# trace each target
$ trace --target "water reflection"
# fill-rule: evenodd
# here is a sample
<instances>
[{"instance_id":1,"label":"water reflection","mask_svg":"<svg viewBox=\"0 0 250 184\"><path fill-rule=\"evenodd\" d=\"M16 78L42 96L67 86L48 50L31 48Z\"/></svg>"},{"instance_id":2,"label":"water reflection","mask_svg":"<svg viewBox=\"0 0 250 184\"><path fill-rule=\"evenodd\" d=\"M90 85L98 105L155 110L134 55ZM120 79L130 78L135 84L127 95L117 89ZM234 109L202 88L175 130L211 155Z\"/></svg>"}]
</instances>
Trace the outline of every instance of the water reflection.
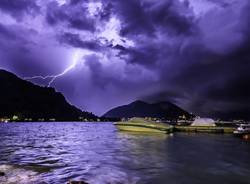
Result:
<instances>
[{"instance_id":1,"label":"water reflection","mask_svg":"<svg viewBox=\"0 0 250 184\"><path fill-rule=\"evenodd\" d=\"M8 169L13 171L17 177L21 173L26 176L31 174L30 180L39 178L39 182L56 183L65 183L70 180L83 180L95 184L148 184L152 183L156 184L175 183L248 183L250 180L250 162L249 158L250 148L249 142L244 142L229 135L189 134L176 134L172 136L160 134L140 134L125 132L118 132L114 126L110 123L21 123L17 124L0 125L0 165L8 165ZM29 182L25 179L24 184Z\"/></svg>"}]
</instances>

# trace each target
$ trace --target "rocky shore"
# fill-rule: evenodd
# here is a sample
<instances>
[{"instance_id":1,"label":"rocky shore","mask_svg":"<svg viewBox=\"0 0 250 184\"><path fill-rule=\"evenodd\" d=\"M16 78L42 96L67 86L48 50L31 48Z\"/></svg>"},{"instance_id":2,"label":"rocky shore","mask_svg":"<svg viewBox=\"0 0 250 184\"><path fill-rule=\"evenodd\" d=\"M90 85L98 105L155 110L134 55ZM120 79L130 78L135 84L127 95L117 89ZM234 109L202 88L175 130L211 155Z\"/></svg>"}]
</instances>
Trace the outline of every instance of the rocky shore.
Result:
<instances>
[{"instance_id":1,"label":"rocky shore","mask_svg":"<svg viewBox=\"0 0 250 184\"><path fill-rule=\"evenodd\" d=\"M9 165L0 165L0 183L9 184L17 183L20 184L24 184L22 183L28 184L35 183L39 183L40 181L37 175L38 175L36 172L29 170L24 169L17 167Z\"/></svg>"}]
</instances>

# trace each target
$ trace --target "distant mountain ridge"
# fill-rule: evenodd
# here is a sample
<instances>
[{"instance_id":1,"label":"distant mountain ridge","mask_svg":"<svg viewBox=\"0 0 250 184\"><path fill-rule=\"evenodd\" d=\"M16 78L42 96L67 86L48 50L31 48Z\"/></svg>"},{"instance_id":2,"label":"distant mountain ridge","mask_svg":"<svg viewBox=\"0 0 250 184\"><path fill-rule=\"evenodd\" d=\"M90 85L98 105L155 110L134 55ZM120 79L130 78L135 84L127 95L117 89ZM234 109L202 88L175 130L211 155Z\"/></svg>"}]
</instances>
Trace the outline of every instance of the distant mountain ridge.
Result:
<instances>
[{"instance_id":1,"label":"distant mountain ridge","mask_svg":"<svg viewBox=\"0 0 250 184\"><path fill-rule=\"evenodd\" d=\"M148 103L138 100L137 101L130 103L130 104L117 107L110 110L103 115L103 117L112 118L121 118L142 117L148 117L159 118L172 119L176 119L183 115L187 118L191 118L192 116L191 114L177 106L169 102Z\"/></svg>"},{"instance_id":2,"label":"distant mountain ridge","mask_svg":"<svg viewBox=\"0 0 250 184\"><path fill-rule=\"evenodd\" d=\"M22 119L29 118L33 119L35 121L38 119L42 119L46 120L50 119L54 119L58 121L78 121L80 116L83 120L84 118L91 119L96 119L97 117L91 113L87 112L83 112L74 106L69 104L61 93L56 92L54 88L42 87L33 84L33 83L23 80L19 78L15 75L7 71L0 69L0 84L1 88L0 93L0 118L16 116Z\"/></svg>"}]
</instances>

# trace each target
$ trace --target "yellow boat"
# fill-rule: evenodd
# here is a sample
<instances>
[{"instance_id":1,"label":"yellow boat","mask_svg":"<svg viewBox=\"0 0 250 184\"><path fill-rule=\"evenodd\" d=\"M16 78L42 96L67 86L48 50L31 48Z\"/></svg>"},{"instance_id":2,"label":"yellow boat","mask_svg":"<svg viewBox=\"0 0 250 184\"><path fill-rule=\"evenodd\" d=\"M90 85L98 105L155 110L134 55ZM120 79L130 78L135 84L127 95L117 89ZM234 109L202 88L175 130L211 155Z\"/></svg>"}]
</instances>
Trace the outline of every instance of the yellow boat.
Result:
<instances>
[{"instance_id":1,"label":"yellow boat","mask_svg":"<svg viewBox=\"0 0 250 184\"><path fill-rule=\"evenodd\" d=\"M173 131L173 127L164 123L161 123L144 119L145 118L132 118L128 121L124 121L115 123L115 126L121 131L127 131L142 132L159 133L166 133L164 134L172 133Z\"/></svg>"}]
</instances>

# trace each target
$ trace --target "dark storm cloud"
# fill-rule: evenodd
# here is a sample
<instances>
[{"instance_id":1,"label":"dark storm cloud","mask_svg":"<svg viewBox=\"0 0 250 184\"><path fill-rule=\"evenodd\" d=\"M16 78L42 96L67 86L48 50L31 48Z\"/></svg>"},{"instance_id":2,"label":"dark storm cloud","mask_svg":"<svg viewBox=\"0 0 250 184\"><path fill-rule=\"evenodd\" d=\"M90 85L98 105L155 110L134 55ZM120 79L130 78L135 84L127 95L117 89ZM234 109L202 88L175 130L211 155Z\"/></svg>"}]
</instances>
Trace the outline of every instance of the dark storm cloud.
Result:
<instances>
[{"instance_id":1,"label":"dark storm cloud","mask_svg":"<svg viewBox=\"0 0 250 184\"><path fill-rule=\"evenodd\" d=\"M49 25L56 25L61 23L65 23L68 27L83 30L94 31L95 29L94 20L88 17L86 11L88 10L82 5L87 3L86 2L79 5L76 3L72 3L72 0L70 4L65 4L61 6L58 5L58 3L53 1L47 5L46 18L47 21Z\"/></svg>"},{"instance_id":2,"label":"dark storm cloud","mask_svg":"<svg viewBox=\"0 0 250 184\"><path fill-rule=\"evenodd\" d=\"M0 24L0 35L2 38L0 41L2 41L2 43L7 42L4 44L9 45L7 44L11 45L11 43L15 43L18 45L23 46L27 44L35 44L28 37L31 36L37 35L37 33L34 29L30 28L26 28L28 29L19 26L13 25L5 25L1 23ZM27 34L30 36L28 36L25 34Z\"/></svg>"},{"instance_id":3,"label":"dark storm cloud","mask_svg":"<svg viewBox=\"0 0 250 184\"><path fill-rule=\"evenodd\" d=\"M220 5L220 6L225 8L230 6L230 3L224 0L219 0L221 1L215 0L207 0L213 3L215 3L219 5Z\"/></svg>"},{"instance_id":4,"label":"dark storm cloud","mask_svg":"<svg viewBox=\"0 0 250 184\"><path fill-rule=\"evenodd\" d=\"M183 12L181 12L186 6L187 10L189 8L189 4L188 3L182 4L183 8L181 8L177 6L175 1L168 1L168 2L160 4L160 5L156 7L151 9L150 15L154 24L158 26L165 31L168 32L172 35L173 34L192 34L194 30L195 25L193 21L194 21L192 16L185 14L180 14Z\"/></svg>"},{"instance_id":5,"label":"dark storm cloud","mask_svg":"<svg viewBox=\"0 0 250 184\"><path fill-rule=\"evenodd\" d=\"M188 8L188 3L180 3L176 1L170 0L160 1L154 2L156 1L148 1L140 0L136 1L132 0L124 1L121 0L117 1L108 1L112 8L108 9L113 12L113 14L117 15L122 21L122 27L121 34L127 36L125 35L130 35L135 36L138 34L146 34L149 36L154 36L155 31L159 31L160 30L168 32L170 34L191 34L193 31L193 17L182 12L185 8ZM104 1L104 4L108 2L106 1Z\"/></svg>"},{"instance_id":6,"label":"dark storm cloud","mask_svg":"<svg viewBox=\"0 0 250 184\"><path fill-rule=\"evenodd\" d=\"M70 0L69 4L72 5L76 5L82 2L82 0Z\"/></svg>"},{"instance_id":7,"label":"dark storm cloud","mask_svg":"<svg viewBox=\"0 0 250 184\"><path fill-rule=\"evenodd\" d=\"M249 15L246 11L247 7L237 23L237 34L241 35L245 41L238 44L237 38L232 38L230 34L226 29L221 43L222 47L221 53L213 49L207 47L207 43L202 41L202 33L198 26L199 19L195 19L189 15L177 16L180 12L175 12L176 8L171 1L165 1L160 6L151 11L147 10L136 12L144 12L140 14L146 14L139 18L143 19L142 24L138 24L135 30L141 30L140 34L147 34L148 29L143 32L144 28L144 22L151 22L148 20L155 20L153 24L155 32L165 30L168 34L172 35L171 40L174 40L174 44L168 44L168 38L165 34L165 43L159 42L150 42L150 39L154 40L153 37L143 39L148 39L148 42L143 42L143 45L137 46L131 50L121 47L114 47L120 51L120 54L130 56L128 62L142 65L148 67L149 62L151 68L160 75L160 81L162 88L154 94L144 97L140 97L150 101L155 100L169 100L178 103L184 107L201 115L219 116L219 114L226 114L225 111L228 111L228 117L230 113L243 115L245 109L245 114L248 112L250 100L249 85L250 78L248 70L249 70L250 50L248 41L250 33L246 28L245 24ZM236 43L233 48L228 49L227 41L231 39L231 42ZM230 3L218 2L225 9L229 6L234 6ZM135 37L134 41L138 44L142 40L139 40ZM133 26L131 26L131 32L134 33ZM185 37L177 36L184 33ZM186 7L190 7L187 2ZM216 41L220 42L220 37ZM129 19L124 20L129 21Z\"/></svg>"},{"instance_id":8,"label":"dark storm cloud","mask_svg":"<svg viewBox=\"0 0 250 184\"><path fill-rule=\"evenodd\" d=\"M12 31L5 27L4 25L0 24L0 34L3 40L4 39L14 39L18 36L15 34L16 33Z\"/></svg>"},{"instance_id":9,"label":"dark storm cloud","mask_svg":"<svg viewBox=\"0 0 250 184\"><path fill-rule=\"evenodd\" d=\"M122 57L125 55L129 56L128 57L127 62L133 64L139 64L149 68L155 67L155 66L158 61L160 56L159 49L157 45L147 45L137 48L131 48L125 49L119 48L120 51L119 56Z\"/></svg>"},{"instance_id":10,"label":"dark storm cloud","mask_svg":"<svg viewBox=\"0 0 250 184\"><path fill-rule=\"evenodd\" d=\"M174 50L178 50L184 40L183 38L199 35L199 31L194 17L187 1L183 3L177 2L179 1L165 0L156 2L139 0L139 1L130 0L128 1L124 1L108 2L112 4L112 13L119 17L122 22L121 35L130 38L135 42L136 46L131 48L126 48L119 46L113 47L120 51L119 56L121 57L128 56L127 63L135 63L143 65L147 67L157 67L157 64L163 59L169 58L169 55L179 54Z\"/></svg>"},{"instance_id":11,"label":"dark storm cloud","mask_svg":"<svg viewBox=\"0 0 250 184\"><path fill-rule=\"evenodd\" d=\"M138 97L140 99L144 101L150 102L155 103L153 102L169 101L173 103L178 103L178 99L181 99L186 98L184 94L181 93L181 91L177 91L173 89L169 89L166 91L162 91L160 90L159 92L155 92L154 94Z\"/></svg>"},{"instance_id":12,"label":"dark storm cloud","mask_svg":"<svg viewBox=\"0 0 250 184\"><path fill-rule=\"evenodd\" d=\"M27 45L34 44L31 40L30 41L26 35L26 34L33 35L37 33L34 30L30 29L24 29L18 26L4 25L0 23L0 45L1 51L4 51L4 53L10 53L15 50L19 50L19 51L24 53L24 54L29 52L28 48L27 50L26 47Z\"/></svg>"},{"instance_id":13,"label":"dark storm cloud","mask_svg":"<svg viewBox=\"0 0 250 184\"><path fill-rule=\"evenodd\" d=\"M99 17L101 20L105 20L105 21L110 19L111 17L113 5L110 3L106 3L108 4L103 4L103 6L102 10L99 15Z\"/></svg>"},{"instance_id":14,"label":"dark storm cloud","mask_svg":"<svg viewBox=\"0 0 250 184\"><path fill-rule=\"evenodd\" d=\"M141 1L137 1L129 0L127 1L118 1L114 3L113 2L113 7L112 11L119 16L119 17L122 21L122 28L121 32L123 35L130 34L139 34L143 33L152 34L154 30L154 28L151 23L146 12L141 3Z\"/></svg>"},{"instance_id":15,"label":"dark storm cloud","mask_svg":"<svg viewBox=\"0 0 250 184\"><path fill-rule=\"evenodd\" d=\"M161 91L160 95L157 93L151 96L151 99L164 99L179 103L181 105L187 109L200 115L207 116L227 118L246 118L250 108L250 84L249 86L250 77L249 72L250 64L250 42L248 41L228 53L218 54L208 49L203 45L190 45L184 49L181 53L175 53L174 62L170 65L166 65L158 71L161 74L162 90L165 84L165 92ZM170 99L169 91L175 91L174 95ZM245 40L249 35L249 33L245 35ZM167 70L168 67L172 69Z\"/></svg>"},{"instance_id":16,"label":"dark storm cloud","mask_svg":"<svg viewBox=\"0 0 250 184\"><path fill-rule=\"evenodd\" d=\"M250 108L250 77L249 73L250 65L250 38L249 13L250 3L246 1L220 0L206 0L202 1L190 0L161 0L157 1L151 0L99 0L95 1L75 0L69 0L62 4L55 1L41 1L40 22L31 26L37 31L30 30L17 22L16 25L7 26L7 20L0 23L0 38L1 58L9 52L12 60L2 60L1 63L13 69L16 73L47 74L64 71L65 67L70 66L75 50L81 50L85 54L87 49L95 54L79 56L80 60L77 66L78 70L73 70L54 83L55 88L64 92L70 101L80 107L90 109L100 114L111 107L129 102L136 99L144 99L152 102L166 100L176 103L182 107L199 115L219 117L220 113L225 118L227 113L243 117L243 112ZM12 1L2 0L0 4L0 11L10 15L17 19L23 18L25 22L25 15L34 14L39 8L35 1L28 0ZM57 53L60 57L51 59L51 55L42 53L42 49L51 48L51 53L55 52L55 46L66 49ZM102 1L102 8L94 10L94 15L89 14L88 3L97 3ZM64 52L72 49L71 53L68 57L68 62L56 62L65 57ZM110 20L113 18L119 22L118 26Z\"/></svg>"},{"instance_id":17,"label":"dark storm cloud","mask_svg":"<svg viewBox=\"0 0 250 184\"><path fill-rule=\"evenodd\" d=\"M51 57L52 59L52 54L48 55L42 54L42 49L47 48L37 44L36 39L38 35L38 32L31 28L27 28L22 26L16 25L5 25L0 23L0 63L1 67L6 68L20 76L40 75L43 74L54 73L57 69L53 67L48 67L48 65L54 66L50 61ZM55 50L54 50L50 52L55 52Z\"/></svg>"},{"instance_id":18,"label":"dark storm cloud","mask_svg":"<svg viewBox=\"0 0 250 184\"><path fill-rule=\"evenodd\" d=\"M39 6L35 3L37 2L33 0L1 0L0 3L0 10L1 10L9 14L15 18L15 19L20 20L21 20L24 15L25 14L36 15L40 10Z\"/></svg>"},{"instance_id":19,"label":"dark storm cloud","mask_svg":"<svg viewBox=\"0 0 250 184\"><path fill-rule=\"evenodd\" d=\"M96 85L93 86L102 90L108 89L110 86L111 85L117 86L117 85L121 84L121 85L125 85L125 83L121 78L114 76L112 72L109 72L101 62L102 58L101 58L94 54L90 55L89 55L84 58L85 60L85 65L89 68L92 82ZM125 86L121 86L123 87Z\"/></svg>"},{"instance_id":20,"label":"dark storm cloud","mask_svg":"<svg viewBox=\"0 0 250 184\"><path fill-rule=\"evenodd\" d=\"M32 62L30 63L29 55L30 53L28 46L33 44L27 37L26 35L29 34L31 35L34 34L32 30L25 30L17 26L7 26L0 23L0 58L1 67L8 68L8 70L19 73L19 75L23 71L30 71L30 68L29 68L32 64ZM36 69L37 73L40 69Z\"/></svg>"},{"instance_id":21,"label":"dark storm cloud","mask_svg":"<svg viewBox=\"0 0 250 184\"><path fill-rule=\"evenodd\" d=\"M100 51L101 49L101 44L96 40L88 41L84 41L81 39L79 34L67 33L63 33L63 34L58 36L59 43L60 42L69 45L76 48L81 48L96 51Z\"/></svg>"},{"instance_id":22,"label":"dark storm cloud","mask_svg":"<svg viewBox=\"0 0 250 184\"><path fill-rule=\"evenodd\" d=\"M85 63L88 67L90 70L91 79L95 85L96 86L102 88L100 89L105 89L103 88L107 87L108 83L113 82L109 78L105 73L104 69L100 61L99 62L100 58L98 56L94 55L90 55L85 57Z\"/></svg>"},{"instance_id":23,"label":"dark storm cloud","mask_svg":"<svg viewBox=\"0 0 250 184\"><path fill-rule=\"evenodd\" d=\"M250 110L250 83L249 85L250 75L249 71L250 65L250 38L248 41L239 48L233 52L224 57L221 62L223 63L224 70L221 71L224 72L228 73L228 78L223 82L225 83L219 83L212 88L208 89L206 95L207 93L207 96L215 100L220 100L226 102L230 101L237 104L237 103L241 103L241 105L246 105Z\"/></svg>"}]
</instances>

